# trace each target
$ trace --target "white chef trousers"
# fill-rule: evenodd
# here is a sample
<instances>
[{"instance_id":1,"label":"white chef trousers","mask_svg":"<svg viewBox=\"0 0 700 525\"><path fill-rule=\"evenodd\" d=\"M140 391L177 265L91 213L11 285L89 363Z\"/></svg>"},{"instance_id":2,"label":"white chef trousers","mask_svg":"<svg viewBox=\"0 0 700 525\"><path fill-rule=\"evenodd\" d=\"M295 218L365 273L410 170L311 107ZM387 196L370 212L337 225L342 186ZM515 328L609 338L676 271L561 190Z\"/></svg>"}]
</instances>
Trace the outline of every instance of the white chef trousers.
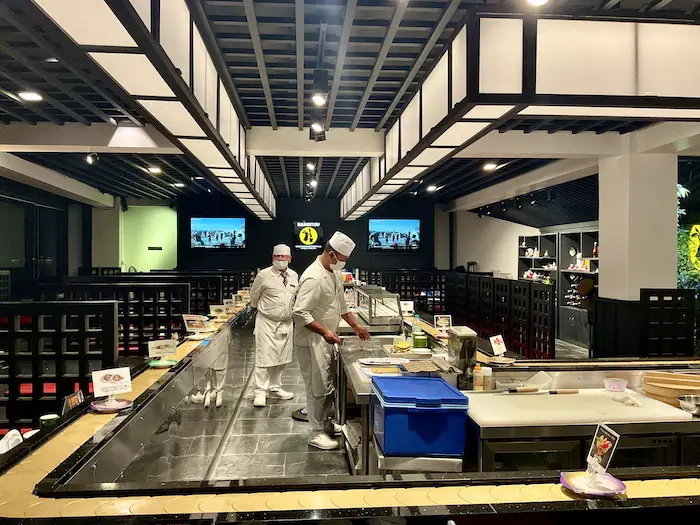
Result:
<instances>
[{"instance_id":1,"label":"white chef trousers","mask_svg":"<svg viewBox=\"0 0 700 525\"><path fill-rule=\"evenodd\" d=\"M318 384L323 382L323 377L316 360L312 359L310 346L297 346L296 350L299 363L306 390L307 400L306 405L310 428L309 433L311 439L320 433L324 431L324 425L333 415L332 411L334 399L334 392L320 396L315 395L313 386L315 380Z\"/></svg>"},{"instance_id":2,"label":"white chef trousers","mask_svg":"<svg viewBox=\"0 0 700 525\"><path fill-rule=\"evenodd\" d=\"M275 366L264 367L256 366L255 369L255 377L254 375L256 389L255 390L256 395L262 394L265 395L269 392L276 391L281 389L281 375L286 365L279 365Z\"/></svg>"}]
</instances>

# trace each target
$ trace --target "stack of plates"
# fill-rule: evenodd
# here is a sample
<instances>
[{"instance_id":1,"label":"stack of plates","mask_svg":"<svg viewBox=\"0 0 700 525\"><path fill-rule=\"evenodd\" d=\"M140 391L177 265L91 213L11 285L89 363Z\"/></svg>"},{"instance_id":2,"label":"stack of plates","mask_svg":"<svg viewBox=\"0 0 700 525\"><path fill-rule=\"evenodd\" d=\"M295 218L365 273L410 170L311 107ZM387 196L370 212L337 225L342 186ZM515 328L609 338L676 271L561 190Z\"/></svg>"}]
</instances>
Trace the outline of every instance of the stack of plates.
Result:
<instances>
[{"instance_id":1,"label":"stack of plates","mask_svg":"<svg viewBox=\"0 0 700 525\"><path fill-rule=\"evenodd\" d=\"M700 375L687 373L661 372L648 372L643 378L643 385L644 393L648 396L673 406L680 407L678 397L686 395L700 395Z\"/></svg>"}]
</instances>

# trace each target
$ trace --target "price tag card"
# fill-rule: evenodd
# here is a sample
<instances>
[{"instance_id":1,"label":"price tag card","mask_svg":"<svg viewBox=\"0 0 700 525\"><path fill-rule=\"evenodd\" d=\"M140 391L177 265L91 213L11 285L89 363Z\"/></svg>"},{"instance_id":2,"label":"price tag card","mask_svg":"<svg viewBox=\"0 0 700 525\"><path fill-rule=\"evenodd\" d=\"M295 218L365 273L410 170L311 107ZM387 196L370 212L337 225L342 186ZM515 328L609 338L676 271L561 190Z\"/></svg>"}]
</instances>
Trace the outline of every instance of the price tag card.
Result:
<instances>
[{"instance_id":1,"label":"price tag card","mask_svg":"<svg viewBox=\"0 0 700 525\"><path fill-rule=\"evenodd\" d=\"M68 396L64 397L62 410L61 415L65 415L69 411L79 405L84 401L84 393L80 390Z\"/></svg>"},{"instance_id":2,"label":"price tag card","mask_svg":"<svg viewBox=\"0 0 700 525\"><path fill-rule=\"evenodd\" d=\"M224 305L226 312L227 315L232 315L236 313L236 311L237 307L233 304L226 304Z\"/></svg>"},{"instance_id":3,"label":"price tag card","mask_svg":"<svg viewBox=\"0 0 700 525\"><path fill-rule=\"evenodd\" d=\"M499 356L506 354L506 345L501 334L495 336L489 337L492 348L494 355Z\"/></svg>"},{"instance_id":4,"label":"price tag card","mask_svg":"<svg viewBox=\"0 0 700 525\"><path fill-rule=\"evenodd\" d=\"M603 474L607 471L620 438L620 435L604 424L599 424L595 432L591 446L587 458L587 464L591 473L599 474Z\"/></svg>"},{"instance_id":5,"label":"price tag card","mask_svg":"<svg viewBox=\"0 0 700 525\"><path fill-rule=\"evenodd\" d=\"M400 305L402 314L405 315L413 315L415 311L414 302L415 301L400 301Z\"/></svg>"},{"instance_id":6,"label":"price tag card","mask_svg":"<svg viewBox=\"0 0 700 525\"><path fill-rule=\"evenodd\" d=\"M187 314L183 314L183 319L185 323L187 333L188 332L199 332L206 331L207 329L204 318L199 315Z\"/></svg>"},{"instance_id":7,"label":"price tag card","mask_svg":"<svg viewBox=\"0 0 700 525\"><path fill-rule=\"evenodd\" d=\"M434 315L434 327L441 331L447 331L452 325L452 315Z\"/></svg>"},{"instance_id":8,"label":"price tag card","mask_svg":"<svg viewBox=\"0 0 700 525\"><path fill-rule=\"evenodd\" d=\"M122 367L92 372L92 378L95 398L126 393L131 392L132 388L131 384L130 369L127 367Z\"/></svg>"},{"instance_id":9,"label":"price tag card","mask_svg":"<svg viewBox=\"0 0 700 525\"><path fill-rule=\"evenodd\" d=\"M210 315L218 317L222 317L226 314L226 310L225 305L210 305Z\"/></svg>"},{"instance_id":10,"label":"price tag card","mask_svg":"<svg viewBox=\"0 0 700 525\"><path fill-rule=\"evenodd\" d=\"M160 358L176 354L177 348L177 340L169 339L162 340L150 341L149 340L148 345L149 357L153 357Z\"/></svg>"},{"instance_id":11,"label":"price tag card","mask_svg":"<svg viewBox=\"0 0 700 525\"><path fill-rule=\"evenodd\" d=\"M224 305L226 306L231 305L232 307L235 303L234 299L233 298L231 299L224 299Z\"/></svg>"}]
</instances>

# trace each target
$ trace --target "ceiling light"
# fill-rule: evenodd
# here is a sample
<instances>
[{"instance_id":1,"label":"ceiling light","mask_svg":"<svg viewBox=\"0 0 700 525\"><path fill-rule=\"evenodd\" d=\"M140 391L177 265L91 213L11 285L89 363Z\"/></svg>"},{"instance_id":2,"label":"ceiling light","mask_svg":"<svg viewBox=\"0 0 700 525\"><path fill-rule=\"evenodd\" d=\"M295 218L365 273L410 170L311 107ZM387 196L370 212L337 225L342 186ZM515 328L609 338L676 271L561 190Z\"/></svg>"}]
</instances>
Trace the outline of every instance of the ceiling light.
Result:
<instances>
[{"instance_id":1,"label":"ceiling light","mask_svg":"<svg viewBox=\"0 0 700 525\"><path fill-rule=\"evenodd\" d=\"M319 133L323 131L323 127L321 123L319 122L314 122L311 124L311 128L314 132Z\"/></svg>"},{"instance_id":2,"label":"ceiling light","mask_svg":"<svg viewBox=\"0 0 700 525\"><path fill-rule=\"evenodd\" d=\"M491 210L490 206L487 206L486 209L486 215L489 216L491 215Z\"/></svg>"},{"instance_id":3,"label":"ceiling light","mask_svg":"<svg viewBox=\"0 0 700 525\"><path fill-rule=\"evenodd\" d=\"M315 166L312 162L308 162L306 165L306 167L309 171L313 171L315 170Z\"/></svg>"},{"instance_id":4,"label":"ceiling light","mask_svg":"<svg viewBox=\"0 0 700 525\"><path fill-rule=\"evenodd\" d=\"M482 218L484 214L483 215L483 210L480 208L479 207L477 214L479 218Z\"/></svg>"},{"instance_id":5,"label":"ceiling light","mask_svg":"<svg viewBox=\"0 0 700 525\"><path fill-rule=\"evenodd\" d=\"M99 159L99 156L95 153L91 153L85 156L85 162L89 164L89 165L93 165L97 163Z\"/></svg>"},{"instance_id":6,"label":"ceiling light","mask_svg":"<svg viewBox=\"0 0 700 525\"><path fill-rule=\"evenodd\" d=\"M24 91L18 93L19 98L24 101L31 102L37 102L42 100L43 98L39 93L32 91Z\"/></svg>"},{"instance_id":7,"label":"ceiling light","mask_svg":"<svg viewBox=\"0 0 700 525\"><path fill-rule=\"evenodd\" d=\"M162 168L158 166L149 166L147 169L148 172L152 174L161 174L162 172Z\"/></svg>"},{"instance_id":8,"label":"ceiling light","mask_svg":"<svg viewBox=\"0 0 700 525\"><path fill-rule=\"evenodd\" d=\"M427 192L431 193L437 191L437 189L438 189L436 185L429 185L426 189Z\"/></svg>"},{"instance_id":9,"label":"ceiling light","mask_svg":"<svg viewBox=\"0 0 700 525\"><path fill-rule=\"evenodd\" d=\"M521 199L520 200L519 198L515 200L515 205L517 209L522 209L523 205Z\"/></svg>"},{"instance_id":10,"label":"ceiling light","mask_svg":"<svg viewBox=\"0 0 700 525\"><path fill-rule=\"evenodd\" d=\"M313 83L312 100L316 106L320 107L326 104L328 96L328 72L323 69L315 69L313 76Z\"/></svg>"},{"instance_id":11,"label":"ceiling light","mask_svg":"<svg viewBox=\"0 0 700 525\"><path fill-rule=\"evenodd\" d=\"M530 5L537 7L544 5L549 1L547 0L527 0Z\"/></svg>"},{"instance_id":12,"label":"ceiling light","mask_svg":"<svg viewBox=\"0 0 700 525\"><path fill-rule=\"evenodd\" d=\"M184 188L185 186L185 184L183 183L177 182L179 183L173 183L172 186L178 188Z\"/></svg>"},{"instance_id":13,"label":"ceiling light","mask_svg":"<svg viewBox=\"0 0 700 525\"><path fill-rule=\"evenodd\" d=\"M315 180L311 180L310 185L311 187L315 188L317 185L317 181Z\"/></svg>"},{"instance_id":14,"label":"ceiling light","mask_svg":"<svg viewBox=\"0 0 700 525\"><path fill-rule=\"evenodd\" d=\"M58 63L59 61L57 58L53 57L49 57L45 59L45 62L50 63Z\"/></svg>"},{"instance_id":15,"label":"ceiling light","mask_svg":"<svg viewBox=\"0 0 700 525\"><path fill-rule=\"evenodd\" d=\"M489 162L483 165L483 170L489 172L495 171L498 167L498 164L497 164L493 162Z\"/></svg>"},{"instance_id":16,"label":"ceiling light","mask_svg":"<svg viewBox=\"0 0 700 525\"><path fill-rule=\"evenodd\" d=\"M506 212L507 210L507 202L502 200L501 207L502 212Z\"/></svg>"},{"instance_id":17,"label":"ceiling light","mask_svg":"<svg viewBox=\"0 0 700 525\"><path fill-rule=\"evenodd\" d=\"M530 201L530 205L533 206L536 204L536 199L534 193L531 193L529 197Z\"/></svg>"}]
</instances>

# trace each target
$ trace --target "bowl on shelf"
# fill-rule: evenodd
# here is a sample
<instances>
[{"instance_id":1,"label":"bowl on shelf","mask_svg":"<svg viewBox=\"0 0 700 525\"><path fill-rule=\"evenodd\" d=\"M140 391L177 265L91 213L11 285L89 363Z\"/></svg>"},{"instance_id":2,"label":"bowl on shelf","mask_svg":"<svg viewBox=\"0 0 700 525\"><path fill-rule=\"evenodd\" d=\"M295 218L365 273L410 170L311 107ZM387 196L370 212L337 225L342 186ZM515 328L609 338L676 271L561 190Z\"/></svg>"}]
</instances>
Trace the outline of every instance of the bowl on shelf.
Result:
<instances>
[{"instance_id":1,"label":"bowl on shelf","mask_svg":"<svg viewBox=\"0 0 700 525\"><path fill-rule=\"evenodd\" d=\"M679 397L678 400L682 409L687 412L694 415L700 415L700 395L685 395Z\"/></svg>"},{"instance_id":2,"label":"bowl on shelf","mask_svg":"<svg viewBox=\"0 0 700 525\"><path fill-rule=\"evenodd\" d=\"M628 382L626 379L619 378L615 378L611 377L612 378L604 378L603 382L606 390L612 392L625 392Z\"/></svg>"}]
</instances>

